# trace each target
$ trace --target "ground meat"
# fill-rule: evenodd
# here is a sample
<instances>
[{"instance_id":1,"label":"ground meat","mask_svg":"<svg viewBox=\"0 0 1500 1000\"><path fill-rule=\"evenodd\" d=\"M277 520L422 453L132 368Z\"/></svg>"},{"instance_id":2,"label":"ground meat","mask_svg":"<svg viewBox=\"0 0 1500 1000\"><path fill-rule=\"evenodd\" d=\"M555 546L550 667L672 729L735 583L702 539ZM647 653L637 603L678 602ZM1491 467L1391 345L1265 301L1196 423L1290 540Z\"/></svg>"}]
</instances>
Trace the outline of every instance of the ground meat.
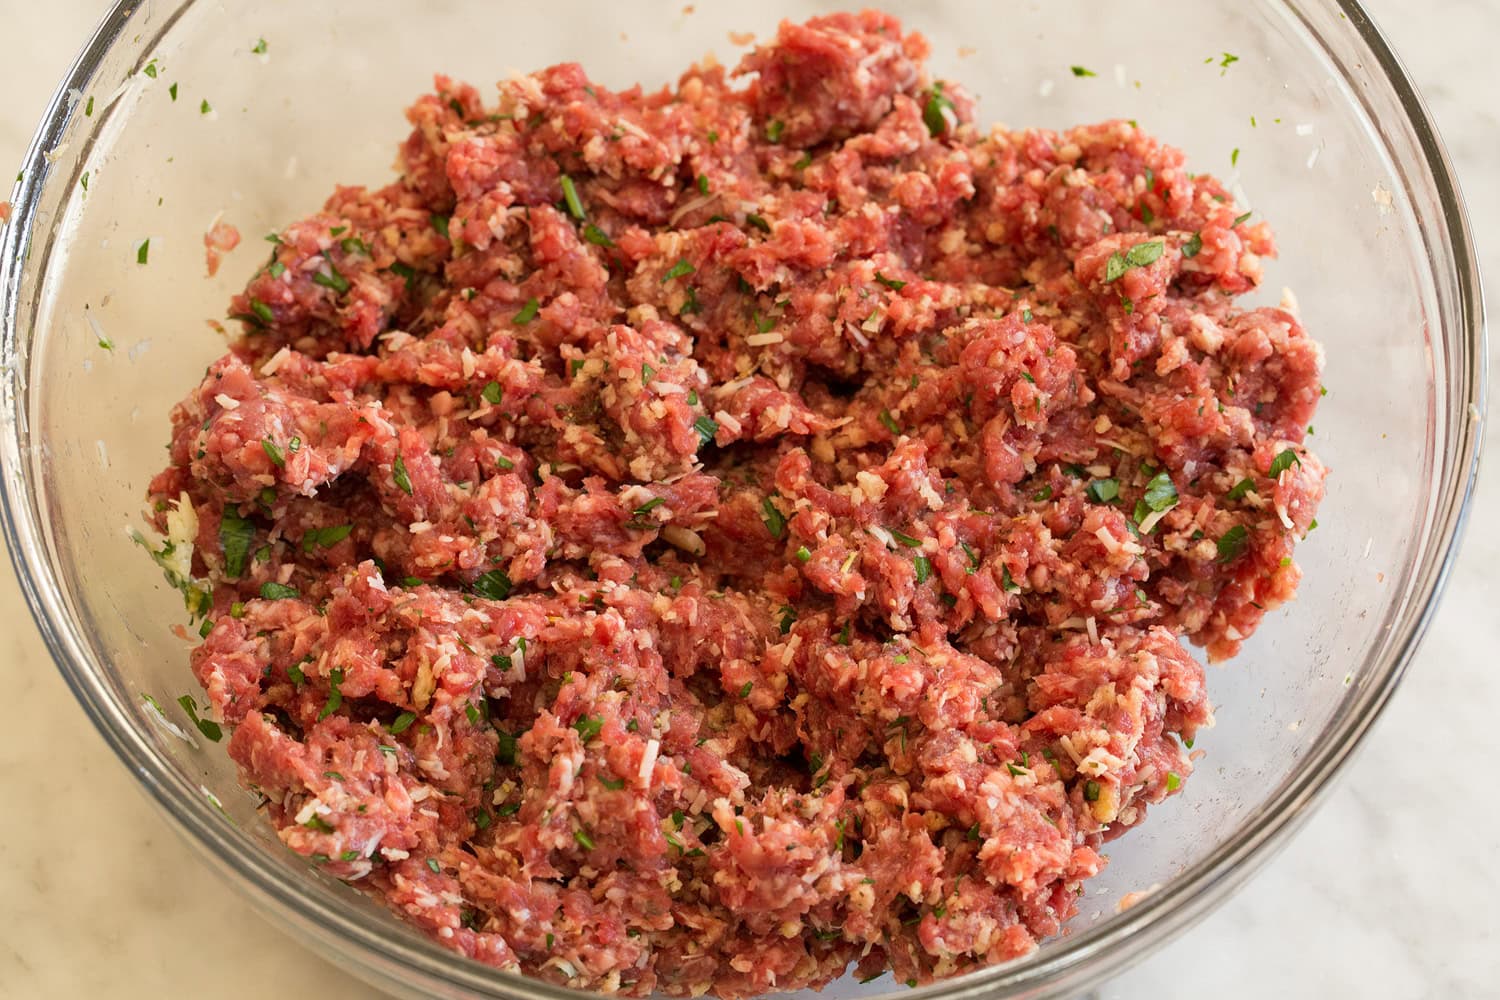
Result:
<instances>
[{"instance_id":1,"label":"ground meat","mask_svg":"<svg viewBox=\"0 0 1500 1000\"><path fill-rule=\"evenodd\" d=\"M1226 658L1297 585L1293 543L1313 526L1326 470L1302 443L1320 393L1320 351L1290 310L1235 305L1259 281L1273 238L1212 179L1124 120L1056 132L977 129L962 86L927 78L924 41L885 15L864 12L785 25L733 73L705 63L662 92L609 91L569 64L502 82L497 104L446 78L411 108L398 181L378 190L339 188L321 211L274 234L272 256L230 306L244 333L174 411L169 467L152 482L153 517L174 538L158 558L198 581L207 615L192 662L234 758L288 847L367 891L459 953L555 982L620 993L738 996L824 984L850 970L917 983L1025 954L1067 921L1106 841L1133 826L1192 772L1192 736L1212 720L1202 672L1183 640Z\"/></svg>"},{"instance_id":2,"label":"ground meat","mask_svg":"<svg viewBox=\"0 0 1500 1000\"><path fill-rule=\"evenodd\" d=\"M222 259L222 255L235 249L241 241L241 235L235 226L216 220L203 237L205 246L206 268L209 278L216 275Z\"/></svg>"}]
</instances>

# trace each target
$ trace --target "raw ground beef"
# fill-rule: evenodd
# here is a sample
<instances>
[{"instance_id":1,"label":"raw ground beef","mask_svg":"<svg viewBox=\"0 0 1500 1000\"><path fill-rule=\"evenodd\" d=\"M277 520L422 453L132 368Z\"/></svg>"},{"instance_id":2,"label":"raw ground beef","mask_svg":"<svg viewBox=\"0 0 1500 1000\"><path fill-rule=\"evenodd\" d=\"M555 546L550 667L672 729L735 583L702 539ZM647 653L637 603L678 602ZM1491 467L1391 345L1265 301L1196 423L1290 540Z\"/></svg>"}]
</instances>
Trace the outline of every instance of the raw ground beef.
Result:
<instances>
[{"instance_id":1,"label":"raw ground beef","mask_svg":"<svg viewBox=\"0 0 1500 1000\"><path fill-rule=\"evenodd\" d=\"M1023 955L1064 926L1108 839L1130 828L1189 775L1192 735L1212 720L1202 672L1182 641L1227 658L1299 581L1292 546L1311 526L1326 471L1301 442L1319 397L1320 351L1290 309L1238 307L1274 250L1271 233L1181 155L1123 120L1059 131L979 129L962 86L927 78L924 40L881 13L790 22L732 72L704 62L660 92L606 90L569 63L501 83L497 102L446 78L411 107L398 180L383 189L338 188L322 211L271 236L271 256L230 308L244 332L174 412L170 466L152 482L153 515L212 599L192 663L237 763L288 847L369 892L458 953L585 989L736 996L824 983L848 971L919 983Z\"/></svg>"}]
</instances>

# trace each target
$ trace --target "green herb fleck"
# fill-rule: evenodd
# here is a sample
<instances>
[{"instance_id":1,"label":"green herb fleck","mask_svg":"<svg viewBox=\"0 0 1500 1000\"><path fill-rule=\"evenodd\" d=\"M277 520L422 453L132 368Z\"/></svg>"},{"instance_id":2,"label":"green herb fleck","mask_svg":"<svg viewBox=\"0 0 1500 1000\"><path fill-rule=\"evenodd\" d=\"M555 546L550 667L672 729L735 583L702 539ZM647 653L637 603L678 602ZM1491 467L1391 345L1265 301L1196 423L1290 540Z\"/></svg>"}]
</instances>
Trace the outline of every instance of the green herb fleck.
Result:
<instances>
[{"instance_id":1,"label":"green herb fleck","mask_svg":"<svg viewBox=\"0 0 1500 1000\"><path fill-rule=\"evenodd\" d=\"M136 258L138 265L147 265L149 256L150 239L148 238L141 242L137 249Z\"/></svg>"},{"instance_id":2,"label":"green herb fleck","mask_svg":"<svg viewBox=\"0 0 1500 1000\"><path fill-rule=\"evenodd\" d=\"M775 505L769 496L763 499L762 506L764 514L764 522L772 537L779 540L784 537L786 530L786 518Z\"/></svg>"},{"instance_id":3,"label":"green herb fleck","mask_svg":"<svg viewBox=\"0 0 1500 1000\"><path fill-rule=\"evenodd\" d=\"M1119 497L1119 485L1118 480L1111 478L1092 480L1085 489L1086 496L1093 502L1103 504L1112 502Z\"/></svg>"},{"instance_id":4,"label":"green herb fleck","mask_svg":"<svg viewBox=\"0 0 1500 1000\"><path fill-rule=\"evenodd\" d=\"M1144 502L1153 512L1160 512L1168 510L1179 502L1179 495L1168 473L1162 471L1148 482L1144 494Z\"/></svg>"},{"instance_id":5,"label":"green herb fleck","mask_svg":"<svg viewBox=\"0 0 1500 1000\"><path fill-rule=\"evenodd\" d=\"M576 220L582 221L586 220L587 216L577 192L575 184L569 175L563 173L560 177L560 183L563 193L565 202L569 212Z\"/></svg>"},{"instance_id":6,"label":"green herb fleck","mask_svg":"<svg viewBox=\"0 0 1500 1000\"><path fill-rule=\"evenodd\" d=\"M590 243L607 248L613 248L615 245L613 241L607 234L592 223L588 223L584 226L583 233L584 239Z\"/></svg>"},{"instance_id":7,"label":"green herb fleck","mask_svg":"<svg viewBox=\"0 0 1500 1000\"><path fill-rule=\"evenodd\" d=\"M1225 493L1225 499L1229 501L1235 501L1244 497L1247 493L1256 492L1254 479L1251 477L1246 477L1241 480L1233 487Z\"/></svg>"},{"instance_id":8,"label":"green herb fleck","mask_svg":"<svg viewBox=\"0 0 1500 1000\"><path fill-rule=\"evenodd\" d=\"M1272 461L1267 472L1267 478L1275 479L1283 472L1290 468L1294 464L1301 466L1300 460L1292 449L1287 449L1276 455Z\"/></svg>"},{"instance_id":9,"label":"green herb fleck","mask_svg":"<svg viewBox=\"0 0 1500 1000\"><path fill-rule=\"evenodd\" d=\"M941 81L935 83L924 104L923 119L931 136L936 137L944 133L948 126L948 117L945 112L954 112L955 108L952 102L943 92L943 85Z\"/></svg>"},{"instance_id":10,"label":"green herb fleck","mask_svg":"<svg viewBox=\"0 0 1500 1000\"><path fill-rule=\"evenodd\" d=\"M765 134L768 141L772 143L780 143L784 131L785 123L779 119L774 119L767 123L765 130Z\"/></svg>"},{"instance_id":11,"label":"green herb fleck","mask_svg":"<svg viewBox=\"0 0 1500 1000\"><path fill-rule=\"evenodd\" d=\"M892 279L887 277L878 271L874 273L876 281L885 286L893 290L899 290L905 287L907 281Z\"/></svg>"},{"instance_id":12,"label":"green herb fleck","mask_svg":"<svg viewBox=\"0 0 1500 1000\"><path fill-rule=\"evenodd\" d=\"M1244 525L1235 525L1225 532L1217 541L1218 561L1222 563L1230 562L1242 554L1248 542L1248 531Z\"/></svg>"},{"instance_id":13,"label":"green herb fleck","mask_svg":"<svg viewBox=\"0 0 1500 1000\"><path fill-rule=\"evenodd\" d=\"M1072 74L1076 77L1081 78L1096 77L1097 73L1079 65L1074 65L1070 67Z\"/></svg>"},{"instance_id":14,"label":"green herb fleck","mask_svg":"<svg viewBox=\"0 0 1500 1000\"><path fill-rule=\"evenodd\" d=\"M718 431L719 427L716 421L705 415L696 419L693 427L700 437L703 446L713 442Z\"/></svg>"},{"instance_id":15,"label":"green herb fleck","mask_svg":"<svg viewBox=\"0 0 1500 1000\"><path fill-rule=\"evenodd\" d=\"M915 582L919 585L925 582L931 576L931 564L929 559L924 556L917 556L913 561L916 577Z\"/></svg>"},{"instance_id":16,"label":"green herb fleck","mask_svg":"<svg viewBox=\"0 0 1500 1000\"><path fill-rule=\"evenodd\" d=\"M1190 239L1183 244L1181 251L1184 257L1190 259L1195 257L1201 252L1202 246L1202 242L1201 233L1195 232Z\"/></svg>"},{"instance_id":17,"label":"green herb fleck","mask_svg":"<svg viewBox=\"0 0 1500 1000\"><path fill-rule=\"evenodd\" d=\"M340 668L334 668L330 673L330 684L328 697L318 716L318 721L322 721L341 707L342 703L341 685L344 679L344 671Z\"/></svg>"},{"instance_id":18,"label":"green herb fleck","mask_svg":"<svg viewBox=\"0 0 1500 1000\"><path fill-rule=\"evenodd\" d=\"M314 547L329 548L348 537L352 531L354 524L344 524L315 529L307 532L303 536L301 544L303 551L312 551Z\"/></svg>"},{"instance_id":19,"label":"green herb fleck","mask_svg":"<svg viewBox=\"0 0 1500 1000\"><path fill-rule=\"evenodd\" d=\"M398 452L395 457L393 464L393 480L395 485L409 496L415 493L405 464L403 455Z\"/></svg>"},{"instance_id":20,"label":"green herb fleck","mask_svg":"<svg viewBox=\"0 0 1500 1000\"><path fill-rule=\"evenodd\" d=\"M198 730L208 739L214 742L219 742L222 737L222 730L218 723L210 719L199 718L193 696L185 694L178 699L178 703Z\"/></svg>"},{"instance_id":21,"label":"green herb fleck","mask_svg":"<svg viewBox=\"0 0 1500 1000\"><path fill-rule=\"evenodd\" d=\"M1167 772L1165 785L1167 793L1176 792L1181 785L1181 777L1174 772Z\"/></svg>"},{"instance_id":22,"label":"green herb fleck","mask_svg":"<svg viewBox=\"0 0 1500 1000\"><path fill-rule=\"evenodd\" d=\"M326 250L323 255L328 267L328 273L324 274L321 270L314 270L311 279L314 284L331 289L337 294L343 294L349 290L350 284L334 265Z\"/></svg>"},{"instance_id":23,"label":"green herb fleck","mask_svg":"<svg viewBox=\"0 0 1500 1000\"><path fill-rule=\"evenodd\" d=\"M406 730L415 722L417 717L414 712L406 711L402 711L393 721L389 727L389 732L394 735L398 735Z\"/></svg>"},{"instance_id":24,"label":"green herb fleck","mask_svg":"<svg viewBox=\"0 0 1500 1000\"><path fill-rule=\"evenodd\" d=\"M580 828L574 832L574 840L585 850L591 850L595 849L595 842L588 832Z\"/></svg>"},{"instance_id":25,"label":"green herb fleck","mask_svg":"<svg viewBox=\"0 0 1500 1000\"><path fill-rule=\"evenodd\" d=\"M262 598L271 600L297 597L299 593L296 588L276 582L266 581L259 589L259 593Z\"/></svg>"},{"instance_id":26,"label":"green herb fleck","mask_svg":"<svg viewBox=\"0 0 1500 1000\"><path fill-rule=\"evenodd\" d=\"M518 742L515 736L503 730L497 730L498 741L496 756L496 762L504 766L514 766L518 761Z\"/></svg>"},{"instance_id":27,"label":"green herb fleck","mask_svg":"<svg viewBox=\"0 0 1500 1000\"><path fill-rule=\"evenodd\" d=\"M512 583L508 576L502 570L496 569L487 572L478 577L471 586L472 591L481 597L491 600L501 601L508 597L512 589Z\"/></svg>"},{"instance_id":28,"label":"green herb fleck","mask_svg":"<svg viewBox=\"0 0 1500 1000\"><path fill-rule=\"evenodd\" d=\"M226 507L221 516L218 536L224 556L224 572L228 578L238 578L243 574L254 538L255 530L252 523L239 515L232 505Z\"/></svg>"},{"instance_id":29,"label":"green herb fleck","mask_svg":"<svg viewBox=\"0 0 1500 1000\"><path fill-rule=\"evenodd\" d=\"M663 283L694 273L695 269L686 259L681 259L666 272L661 281Z\"/></svg>"}]
</instances>

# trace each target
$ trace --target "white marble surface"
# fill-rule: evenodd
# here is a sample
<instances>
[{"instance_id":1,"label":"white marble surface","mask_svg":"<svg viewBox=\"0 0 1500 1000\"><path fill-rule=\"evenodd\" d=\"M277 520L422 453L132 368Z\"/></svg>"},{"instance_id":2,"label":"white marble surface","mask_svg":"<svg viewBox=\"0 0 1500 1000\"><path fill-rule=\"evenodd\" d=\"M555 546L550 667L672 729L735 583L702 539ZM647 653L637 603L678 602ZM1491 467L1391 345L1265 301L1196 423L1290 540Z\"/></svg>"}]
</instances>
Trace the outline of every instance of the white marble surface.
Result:
<instances>
[{"instance_id":1,"label":"white marble surface","mask_svg":"<svg viewBox=\"0 0 1500 1000\"><path fill-rule=\"evenodd\" d=\"M1500 474L1492 461L1448 595L1416 664L1362 754L1299 837L1236 898L1175 942L1102 990L1105 1000L1216 995L1221 998L1458 998L1495 996L1500 987L1500 805L1492 775L1500 678L1489 650L1500 644L1494 568L1500 561ZM10 699L0 754L0 858L0 998L211 996L224 1000L265 996L266 979L222 974L274 956L275 980L300 995L339 1000L371 993L254 917L244 903L196 862L86 724L42 647L9 572L0 572L0 608L12 626L0 635L0 667ZM1500 4L1493 0L1367 0L1426 94L1465 184L1486 273L1500 283L1500 185L1495 182L1500 142L1500 81L1493 45L1500 36ZM99 0L0 0L7 45L0 66L0 164L17 164L46 99L103 5Z\"/></svg>"}]
</instances>

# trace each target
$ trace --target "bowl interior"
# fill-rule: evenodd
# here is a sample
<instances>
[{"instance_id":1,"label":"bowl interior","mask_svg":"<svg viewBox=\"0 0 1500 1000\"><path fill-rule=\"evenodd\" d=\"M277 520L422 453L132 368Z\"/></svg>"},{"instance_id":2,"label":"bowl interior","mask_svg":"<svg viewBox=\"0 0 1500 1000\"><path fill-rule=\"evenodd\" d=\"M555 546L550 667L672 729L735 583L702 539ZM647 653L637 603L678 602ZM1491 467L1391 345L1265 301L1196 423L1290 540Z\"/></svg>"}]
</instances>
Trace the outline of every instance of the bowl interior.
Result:
<instances>
[{"instance_id":1,"label":"bowl interior","mask_svg":"<svg viewBox=\"0 0 1500 1000\"><path fill-rule=\"evenodd\" d=\"M26 183L44 184L28 257L17 274L21 470L11 469L10 494L29 503L46 544L30 568L56 606L53 627L118 736L161 767L149 780L165 800L211 795L224 809L198 821L227 861L258 850L263 871L321 882L313 898L344 897L418 952L428 946L349 889L304 868L282 850L220 749L195 738L174 700L197 687L187 670L181 599L132 540L148 478L164 464L168 410L225 346L205 320L222 317L229 296L263 261L261 235L315 209L336 183L383 184L406 126L400 111L440 71L482 86L511 72L576 59L606 86L669 84L691 59L710 52L731 65L739 56L729 31L773 32L777 17L801 18L831 5L791 1L757 8L649 3L428 4L416 19L405 4L346 0L316 4L159 3L115 15L122 30L73 105L59 152ZM1270 303L1292 288L1308 330L1326 346L1328 391L1310 443L1332 468L1323 522L1299 551L1306 576L1297 603L1273 615L1235 663L1210 669L1218 726L1198 741L1206 756L1183 793L1110 848L1111 866L1089 888L1073 930L1028 963L1087 942L1090 927L1118 921L1124 894L1165 886L1265 820L1273 803L1390 683L1447 541L1432 535L1454 476L1444 444L1452 437L1461 326L1455 319L1449 251L1420 222L1441 210L1390 88L1338 11L1300 12L1291 5L1177 2L1155 7L1049 2L886 4L932 41L932 74L964 82L980 99L979 120L1055 128L1121 116L1188 152L1191 168L1220 175L1277 231L1282 251L1261 294ZM215 278L205 278L202 234L220 216L246 237ZM891 988L886 980L823 994L836 997ZM490 978L497 996L516 982Z\"/></svg>"}]
</instances>

